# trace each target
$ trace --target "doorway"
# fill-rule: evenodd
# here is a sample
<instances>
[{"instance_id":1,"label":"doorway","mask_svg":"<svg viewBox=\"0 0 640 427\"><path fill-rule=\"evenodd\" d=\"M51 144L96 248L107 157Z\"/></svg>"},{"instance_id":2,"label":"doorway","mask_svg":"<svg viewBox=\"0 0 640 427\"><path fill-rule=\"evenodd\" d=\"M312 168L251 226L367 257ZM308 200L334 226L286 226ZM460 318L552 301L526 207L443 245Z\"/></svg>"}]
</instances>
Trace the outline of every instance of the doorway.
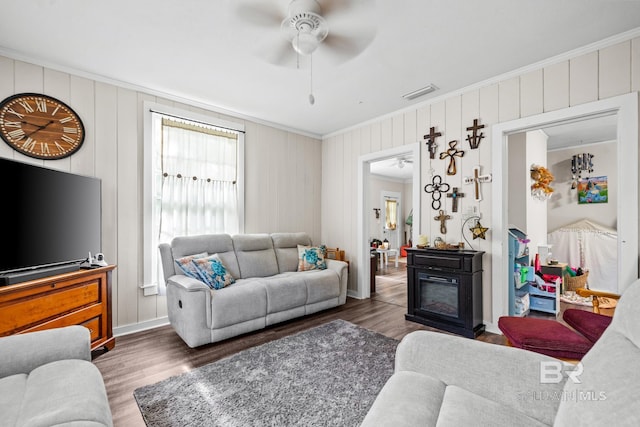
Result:
<instances>
[{"instance_id":1,"label":"doorway","mask_svg":"<svg viewBox=\"0 0 640 427\"><path fill-rule=\"evenodd\" d=\"M383 214L379 211L384 208L380 193L373 201L371 195L374 173L379 163L398 164L407 160L411 159L411 185L409 190L405 192L405 200L410 198L413 211L412 217L413 221L408 235L415 242L420 228L419 220L420 213L420 143L414 143L360 156L358 163L358 217L359 221L358 228L358 271L357 298L369 298L371 294L371 280L375 278L375 270L372 277L371 229L376 226L379 219L382 227L382 220ZM404 228L408 213L404 212L398 218L397 223L401 223ZM400 242L404 241L404 231L398 232ZM394 257L390 256L388 265L395 265ZM373 208L377 209L380 218L376 218L376 212ZM401 249L397 246L399 257ZM408 167L409 163L405 163L403 167Z\"/></svg>"},{"instance_id":2,"label":"doorway","mask_svg":"<svg viewBox=\"0 0 640 427\"><path fill-rule=\"evenodd\" d=\"M508 292L511 274L509 270L507 237L509 220L508 211L509 190L508 169L509 161L507 145L508 137L517 133L570 122L577 122L604 115L615 115L617 126L617 148L618 170L625 171L625 178L618 181L617 193L625 196L624 203L619 199L617 204L617 225L619 235L628 237L618 239L618 272L619 292L624 292L625 288L638 276L638 146L638 93L633 93L607 99L495 125L492 130L492 147L493 163L499 167L498 173L494 173L494 194L492 206L492 225L494 236L492 244L492 323L496 325L500 316L508 315Z\"/></svg>"}]
</instances>

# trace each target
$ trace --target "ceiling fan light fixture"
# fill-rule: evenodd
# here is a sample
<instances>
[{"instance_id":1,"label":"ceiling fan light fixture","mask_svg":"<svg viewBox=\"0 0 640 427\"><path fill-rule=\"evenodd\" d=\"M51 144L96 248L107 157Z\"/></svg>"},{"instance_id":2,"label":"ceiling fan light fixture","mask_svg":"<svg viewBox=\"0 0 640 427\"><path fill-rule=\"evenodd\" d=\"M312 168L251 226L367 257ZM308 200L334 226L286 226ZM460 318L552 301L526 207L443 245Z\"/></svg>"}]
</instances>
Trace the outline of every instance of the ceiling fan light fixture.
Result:
<instances>
[{"instance_id":1,"label":"ceiling fan light fixture","mask_svg":"<svg viewBox=\"0 0 640 427\"><path fill-rule=\"evenodd\" d=\"M291 43L295 51L302 55L309 55L314 52L319 45L328 35L328 27L325 19L319 14L321 11L317 2L313 0L309 1L295 0L290 5L288 15L281 24L281 28L285 36Z\"/></svg>"},{"instance_id":2,"label":"ceiling fan light fixture","mask_svg":"<svg viewBox=\"0 0 640 427\"><path fill-rule=\"evenodd\" d=\"M435 91L439 88L433 84L430 84L422 88L406 94L402 96L404 98L408 100L411 100Z\"/></svg>"},{"instance_id":3,"label":"ceiling fan light fixture","mask_svg":"<svg viewBox=\"0 0 640 427\"><path fill-rule=\"evenodd\" d=\"M317 37L309 32L305 32L301 31L293 38L291 42L293 47L295 51L302 55L310 55L318 48L319 44Z\"/></svg>"}]
</instances>

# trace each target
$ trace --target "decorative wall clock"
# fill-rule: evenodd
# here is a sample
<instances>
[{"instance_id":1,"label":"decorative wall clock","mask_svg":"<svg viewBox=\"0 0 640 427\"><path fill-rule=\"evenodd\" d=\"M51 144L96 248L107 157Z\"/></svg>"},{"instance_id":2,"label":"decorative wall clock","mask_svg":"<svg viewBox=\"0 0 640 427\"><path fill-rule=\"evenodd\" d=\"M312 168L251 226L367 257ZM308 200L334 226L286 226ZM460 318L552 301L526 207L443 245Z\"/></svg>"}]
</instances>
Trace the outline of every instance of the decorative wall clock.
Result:
<instances>
[{"instance_id":1,"label":"decorative wall clock","mask_svg":"<svg viewBox=\"0 0 640 427\"><path fill-rule=\"evenodd\" d=\"M8 97L0 103L0 136L9 146L27 156L39 159L60 159L69 156L78 150L84 141L85 133L83 124L77 113L70 107L61 101L47 95L32 93L22 93Z\"/></svg>"}]
</instances>

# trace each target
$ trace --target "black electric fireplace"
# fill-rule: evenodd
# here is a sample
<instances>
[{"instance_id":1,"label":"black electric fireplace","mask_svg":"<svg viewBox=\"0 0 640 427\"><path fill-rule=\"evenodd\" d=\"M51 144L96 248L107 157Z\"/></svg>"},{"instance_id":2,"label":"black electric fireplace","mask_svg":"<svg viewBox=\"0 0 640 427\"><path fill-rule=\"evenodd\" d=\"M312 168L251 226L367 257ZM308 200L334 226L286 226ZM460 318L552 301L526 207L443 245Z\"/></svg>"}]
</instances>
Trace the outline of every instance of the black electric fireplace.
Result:
<instances>
[{"instance_id":1,"label":"black electric fireplace","mask_svg":"<svg viewBox=\"0 0 640 427\"><path fill-rule=\"evenodd\" d=\"M484 332L485 326L482 322L482 256L484 252L477 251L424 249L407 249L408 299L408 312L405 319L473 338Z\"/></svg>"}]
</instances>

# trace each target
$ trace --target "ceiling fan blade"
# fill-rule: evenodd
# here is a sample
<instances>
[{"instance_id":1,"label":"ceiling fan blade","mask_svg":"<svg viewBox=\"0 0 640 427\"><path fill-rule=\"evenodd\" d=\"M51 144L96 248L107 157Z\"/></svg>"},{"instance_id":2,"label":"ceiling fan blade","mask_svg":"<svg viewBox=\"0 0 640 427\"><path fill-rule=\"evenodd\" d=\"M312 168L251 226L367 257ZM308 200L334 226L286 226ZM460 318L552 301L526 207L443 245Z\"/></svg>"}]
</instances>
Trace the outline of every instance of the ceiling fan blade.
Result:
<instances>
[{"instance_id":1,"label":"ceiling fan blade","mask_svg":"<svg viewBox=\"0 0 640 427\"><path fill-rule=\"evenodd\" d=\"M248 23L255 25L266 27L273 27L278 28L282 22L286 17L277 5L269 3L257 2L252 2L250 3L244 2L237 5L235 12L238 17Z\"/></svg>"},{"instance_id":2,"label":"ceiling fan blade","mask_svg":"<svg viewBox=\"0 0 640 427\"><path fill-rule=\"evenodd\" d=\"M318 0L322 10L323 17L328 18L336 14L344 14L347 12L351 12L352 10L364 7L369 8L374 8L376 3L372 0Z\"/></svg>"},{"instance_id":3,"label":"ceiling fan blade","mask_svg":"<svg viewBox=\"0 0 640 427\"><path fill-rule=\"evenodd\" d=\"M357 56L369 46L375 37L375 31L362 32L359 36L345 36L330 32L327 37L320 46L320 48L329 48L330 54L339 62L345 62Z\"/></svg>"},{"instance_id":4,"label":"ceiling fan blade","mask_svg":"<svg viewBox=\"0 0 640 427\"><path fill-rule=\"evenodd\" d=\"M277 45L271 45L263 49L261 53L265 60L271 64L286 67L296 67L296 55L290 43L283 39L278 41Z\"/></svg>"}]
</instances>

